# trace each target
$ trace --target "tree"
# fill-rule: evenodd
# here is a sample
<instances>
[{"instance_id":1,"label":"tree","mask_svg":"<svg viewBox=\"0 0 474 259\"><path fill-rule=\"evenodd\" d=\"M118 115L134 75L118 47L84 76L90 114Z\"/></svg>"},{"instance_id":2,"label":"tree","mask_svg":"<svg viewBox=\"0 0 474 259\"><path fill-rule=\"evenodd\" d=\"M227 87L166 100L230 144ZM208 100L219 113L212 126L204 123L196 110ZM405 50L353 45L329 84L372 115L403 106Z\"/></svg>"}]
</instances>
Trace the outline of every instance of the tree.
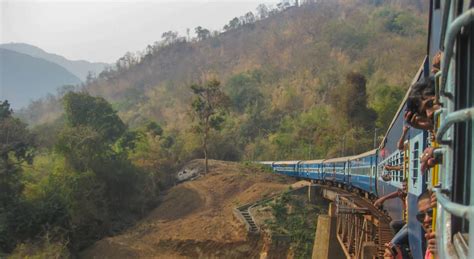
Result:
<instances>
[{"instance_id":1,"label":"tree","mask_svg":"<svg viewBox=\"0 0 474 259\"><path fill-rule=\"evenodd\" d=\"M240 22L239 18L235 17L233 19L229 21L228 25L226 25L224 26L224 30L228 31L229 30L238 28L241 25Z\"/></svg>"},{"instance_id":2,"label":"tree","mask_svg":"<svg viewBox=\"0 0 474 259\"><path fill-rule=\"evenodd\" d=\"M255 18L254 14L251 12L249 12L245 14L244 17L245 24L254 23L256 19Z\"/></svg>"},{"instance_id":3,"label":"tree","mask_svg":"<svg viewBox=\"0 0 474 259\"><path fill-rule=\"evenodd\" d=\"M101 97L93 97L86 93L78 93L70 92L64 96L63 100L67 124L71 127L85 126L90 127L99 134L104 137L104 141L109 144L114 143L126 131L126 127L108 102Z\"/></svg>"},{"instance_id":4,"label":"tree","mask_svg":"<svg viewBox=\"0 0 474 259\"><path fill-rule=\"evenodd\" d=\"M364 75L356 72L351 72L346 75L345 84L340 88L334 90L338 92L333 93L333 97L332 104L334 108L340 112L343 117L347 119L351 126L362 127L367 130L372 130L377 116L376 112L372 109L368 107L366 89L366 80Z\"/></svg>"},{"instance_id":5,"label":"tree","mask_svg":"<svg viewBox=\"0 0 474 259\"><path fill-rule=\"evenodd\" d=\"M178 39L178 32L172 31L166 31L168 32L164 32L161 37L162 37L163 41L164 44L167 45L171 44L177 41Z\"/></svg>"},{"instance_id":6,"label":"tree","mask_svg":"<svg viewBox=\"0 0 474 259\"><path fill-rule=\"evenodd\" d=\"M375 89L375 93L373 95L373 99L371 103L371 107L377 112L377 119L376 124L377 128L381 129L381 132L384 132L390 124L404 96L405 91L402 87L387 85L381 85Z\"/></svg>"},{"instance_id":7,"label":"tree","mask_svg":"<svg viewBox=\"0 0 474 259\"><path fill-rule=\"evenodd\" d=\"M264 19L264 18L268 17L269 13L268 7L264 4L259 4L261 5L258 5L256 9L260 19Z\"/></svg>"},{"instance_id":8,"label":"tree","mask_svg":"<svg viewBox=\"0 0 474 259\"><path fill-rule=\"evenodd\" d=\"M20 197L23 187L20 175L21 171L21 164L25 162L31 163L33 156L33 137L29 132L25 124L12 116L12 111L7 100L0 103L0 252L12 250L15 245L16 240L18 236L19 221L15 212L20 208Z\"/></svg>"},{"instance_id":9,"label":"tree","mask_svg":"<svg viewBox=\"0 0 474 259\"><path fill-rule=\"evenodd\" d=\"M210 37L210 31L207 29L203 28L200 26L199 26L195 28L195 33L197 34L198 40L202 40L206 39Z\"/></svg>"},{"instance_id":10,"label":"tree","mask_svg":"<svg viewBox=\"0 0 474 259\"><path fill-rule=\"evenodd\" d=\"M205 172L208 173L208 142L209 134L211 129L219 130L224 120L224 115L226 111L226 108L229 102L229 98L224 93L221 89L220 81L213 79L203 85L193 84L191 88L194 94L194 99L192 103L193 119L197 120L197 124L194 126L196 131L201 134L202 140L202 148L204 153L205 163Z\"/></svg>"}]
</instances>

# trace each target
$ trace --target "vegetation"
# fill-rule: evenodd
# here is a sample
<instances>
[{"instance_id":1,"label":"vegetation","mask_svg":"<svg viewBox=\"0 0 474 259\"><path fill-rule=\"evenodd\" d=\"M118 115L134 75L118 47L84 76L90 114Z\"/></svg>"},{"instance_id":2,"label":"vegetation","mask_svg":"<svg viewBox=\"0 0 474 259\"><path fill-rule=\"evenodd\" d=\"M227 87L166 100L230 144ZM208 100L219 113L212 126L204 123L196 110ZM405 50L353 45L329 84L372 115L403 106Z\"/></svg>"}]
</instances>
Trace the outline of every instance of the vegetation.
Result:
<instances>
[{"instance_id":1,"label":"vegetation","mask_svg":"<svg viewBox=\"0 0 474 259\"><path fill-rule=\"evenodd\" d=\"M85 247L104 235L116 233L145 213L154 206L160 187L169 184L169 180L158 173L156 165L149 162L150 158L162 160L171 158L167 153L151 150L143 147L145 139L148 146L154 147L155 143L148 138L162 140L159 145L165 148L172 148L173 142L156 123L149 123L142 129L130 131L112 108L110 104L101 97L92 97L86 93L70 92L63 97L65 121L51 149L39 146L35 148L33 138L23 123L13 117L8 102L3 102L0 109L1 155L0 232L0 248L2 252L10 252L18 245L15 255L29 254L32 247L36 249L36 255L59 253L58 258L69 250L75 252ZM33 154L37 154L33 162ZM167 163L177 163L172 160ZM32 242L31 246L25 244Z\"/></svg>"},{"instance_id":2,"label":"vegetation","mask_svg":"<svg viewBox=\"0 0 474 259\"><path fill-rule=\"evenodd\" d=\"M128 53L118 60L116 66L90 78L83 88L92 95L101 96L110 101L122 120L133 128L138 128L150 121L155 121L174 136L177 160L182 161L203 156L199 142L192 139L196 137L189 108L195 94L188 87L193 82L202 82L211 76L220 80L224 92L230 99L229 112L223 116L221 130L210 133L213 142L208 147L208 155L216 159L237 160L305 159L357 153L373 147L375 131L383 135L423 57L425 40L424 27L427 23L419 11L424 9L417 2L392 5L392 1L323 1L313 4L309 0L297 7L283 4L275 7L260 5L255 13L248 13L230 20L221 33L198 26L194 29L196 38L184 37L173 31L163 33L161 41L147 47L142 54ZM58 107L58 98L50 97L50 101L37 101L20 114L31 123L51 122L54 113L58 119L62 111Z\"/></svg>"},{"instance_id":3,"label":"vegetation","mask_svg":"<svg viewBox=\"0 0 474 259\"><path fill-rule=\"evenodd\" d=\"M316 230L316 223L317 215L327 213L326 208L324 204L314 205L306 202L305 197L292 194L286 192L270 204L274 220L266 221L273 235L282 235L289 236L291 242L290 246L295 258L311 258Z\"/></svg>"},{"instance_id":4,"label":"vegetation","mask_svg":"<svg viewBox=\"0 0 474 259\"><path fill-rule=\"evenodd\" d=\"M85 84L78 88L65 87L55 95L31 103L29 108L15 114L30 126L14 117L6 101L0 107L0 253L30 254L29 246L39 250L39 254L64 253L64 246L73 254L100 238L120 231L154 206L160 191L173 184L176 169L190 159L202 157L237 161L311 159L355 154L373 148L374 131L382 132L386 129L423 57L425 40L423 15L418 3L399 6L391 1L354 0L350 1L321 1L294 6L282 4L273 9L260 4L256 14L249 13L231 20L221 33L197 26L195 38L183 37L172 31L163 33L161 41L148 46L141 54L126 53L115 65L96 76L89 76ZM291 211L281 204L275 204L276 221L291 233L297 247L310 239L304 229L307 223L300 215L310 215L294 201Z\"/></svg>"},{"instance_id":5,"label":"vegetation","mask_svg":"<svg viewBox=\"0 0 474 259\"><path fill-rule=\"evenodd\" d=\"M205 172L208 173L208 148L209 134L211 129L219 130L224 120L224 109L228 102L227 97L220 89L220 82L214 79L202 85L190 85L195 97L192 103L193 114L193 118L197 120L197 123L194 129L198 133L202 135L202 143L205 162Z\"/></svg>"}]
</instances>

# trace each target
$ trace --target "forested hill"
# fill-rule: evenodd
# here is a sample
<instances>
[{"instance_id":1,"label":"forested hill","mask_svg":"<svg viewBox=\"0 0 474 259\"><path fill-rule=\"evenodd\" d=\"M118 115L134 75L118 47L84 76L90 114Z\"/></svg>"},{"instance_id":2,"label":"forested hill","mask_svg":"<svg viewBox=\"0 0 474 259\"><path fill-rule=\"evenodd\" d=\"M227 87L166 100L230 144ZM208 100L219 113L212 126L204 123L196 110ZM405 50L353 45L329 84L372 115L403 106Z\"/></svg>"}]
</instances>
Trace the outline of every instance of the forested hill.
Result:
<instances>
[{"instance_id":1,"label":"forested hill","mask_svg":"<svg viewBox=\"0 0 474 259\"><path fill-rule=\"evenodd\" d=\"M122 119L133 127L142 125L149 120L155 121L174 134L177 142L187 143L182 152L195 153L200 142L194 139L189 115L191 95L190 85L214 77L221 81L232 102L231 114L226 118L223 131L215 133L211 154L218 159L278 159L303 158L339 154L342 150L341 136L345 135L347 153L362 151L371 146L374 127L384 132L403 95L423 58L427 23L419 1L384 1L354 0L350 1L321 1L315 4L305 4L298 7L281 6L275 10L259 7L257 12L244 14L225 25L223 32L213 32L196 25L197 38L182 37L171 31L163 34L162 38L139 54L127 54L118 60L115 68L104 71L96 78L87 82L86 89L91 94L105 97L119 112ZM37 124L52 109L54 100L34 102L22 116Z\"/></svg>"}]
</instances>

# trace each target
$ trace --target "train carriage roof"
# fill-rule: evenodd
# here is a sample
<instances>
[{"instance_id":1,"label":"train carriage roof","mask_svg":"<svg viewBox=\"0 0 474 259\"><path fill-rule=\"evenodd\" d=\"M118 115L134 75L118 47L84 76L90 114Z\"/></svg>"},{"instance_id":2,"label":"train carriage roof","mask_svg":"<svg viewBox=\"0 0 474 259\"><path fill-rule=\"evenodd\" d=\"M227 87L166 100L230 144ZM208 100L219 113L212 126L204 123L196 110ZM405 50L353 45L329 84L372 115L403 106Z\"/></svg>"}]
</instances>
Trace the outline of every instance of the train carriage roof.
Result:
<instances>
[{"instance_id":1,"label":"train carriage roof","mask_svg":"<svg viewBox=\"0 0 474 259\"><path fill-rule=\"evenodd\" d=\"M351 159L352 160L354 160L362 158L373 155L375 155L377 151L377 149L373 149L373 150L368 151L358 155L353 156Z\"/></svg>"},{"instance_id":2,"label":"train carriage roof","mask_svg":"<svg viewBox=\"0 0 474 259\"><path fill-rule=\"evenodd\" d=\"M293 161L278 161L274 162L274 165L291 165L296 164L302 161L298 160L295 160Z\"/></svg>"},{"instance_id":3,"label":"train carriage roof","mask_svg":"<svg viewBox=\"0 0 474 259\"><path fill-rule=\"evenodd\" d=\"M324 163L330 163L345 162L351 159L354 156L347 156L345 157L333 158L325 160L324 159Z\"/></svg>"},{"instance_id":4,"label":"train carriage roof","mask_svg":"<svg viewBox=\"0 0 474 259\"><path fill-rule=\"evenodd\" d=\"M267 165L271 165L275 162L273 161L259 161L256 163Z\"/></svg>"},{"instance_id":5,"label":"train carriage roof","mask_svg":"<svg viewBox=\"0 0 474 259\"><path fill-rule=\"evenodd\" d=\"M302 161L301 164L322 164L324 160L325 159L319 159L317 160L310 160Z\"/></svg>"}]
</instances>

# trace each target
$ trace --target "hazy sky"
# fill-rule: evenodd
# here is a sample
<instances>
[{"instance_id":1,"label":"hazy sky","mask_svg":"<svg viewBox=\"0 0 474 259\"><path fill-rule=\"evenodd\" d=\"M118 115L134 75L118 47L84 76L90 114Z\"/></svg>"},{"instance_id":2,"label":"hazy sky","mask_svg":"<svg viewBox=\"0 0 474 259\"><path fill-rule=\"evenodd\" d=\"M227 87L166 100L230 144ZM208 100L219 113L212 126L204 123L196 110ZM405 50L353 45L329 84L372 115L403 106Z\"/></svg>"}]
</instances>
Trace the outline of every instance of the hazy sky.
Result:
<instances>
[{"instance_id":1,"label":"hazy sky","mask_svg":"<svg viewBox=\"0 0 474 259\"><path fill-rule=\"evenodd\" d=\"M242 15L249 11L255 12L256 7L261 3L272 5L282 1L270 0L221 0L217 1L195 0L149 0L145 1L79 0L46 1L42 0L0 0L0 43L23 42L37 46L49 52L58 54L73 60L82 59L112 63L128 51L134 52L144 50L147 45L159 40L163 32L171 30L176 31L185 36L187 27L193 32L195 27L200 26L213 30L219 30L230 20L234 17Z\"/></svg>"}]
</instances>

